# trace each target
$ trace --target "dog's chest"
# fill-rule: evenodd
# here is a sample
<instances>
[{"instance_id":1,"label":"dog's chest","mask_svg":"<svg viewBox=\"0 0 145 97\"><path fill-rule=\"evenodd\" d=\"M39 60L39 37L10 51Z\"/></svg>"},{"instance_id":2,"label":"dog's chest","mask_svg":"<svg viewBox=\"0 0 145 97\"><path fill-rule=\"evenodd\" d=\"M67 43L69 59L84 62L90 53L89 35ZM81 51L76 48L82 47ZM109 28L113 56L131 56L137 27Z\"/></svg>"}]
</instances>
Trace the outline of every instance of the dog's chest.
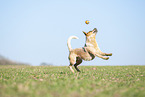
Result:
<instances>
[{"instance_id":1,"label":"dog's chest","mask_svg":"<svg viewBox=\"0 0 145 97\"><path fill-rule=\"evenodd\" d=\"M88 52L86 48L85 47L81 48L83 49L83 52L80 54L79 54L83 60L88 61L93 60L95 57L95 55L91 54L93 53Z\"/></svg>"}]
</instances>

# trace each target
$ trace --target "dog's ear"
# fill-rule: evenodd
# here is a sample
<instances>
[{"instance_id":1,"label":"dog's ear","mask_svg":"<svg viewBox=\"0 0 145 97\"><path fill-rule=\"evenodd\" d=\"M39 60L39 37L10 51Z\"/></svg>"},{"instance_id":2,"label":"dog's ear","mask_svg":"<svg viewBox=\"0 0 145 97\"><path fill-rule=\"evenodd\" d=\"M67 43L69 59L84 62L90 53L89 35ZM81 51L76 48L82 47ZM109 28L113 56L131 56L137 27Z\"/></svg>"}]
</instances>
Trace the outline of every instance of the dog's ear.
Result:
<instances>
[{"instance_id":1,"label":"dog's ear","mask_svg":"<svg viewBox=\"0 0 145 97\"><path fill-rule=\"evenodd\" d=\"M83 31L84 34L87 35L87 33Z\"/></svg>"}]
</instances>

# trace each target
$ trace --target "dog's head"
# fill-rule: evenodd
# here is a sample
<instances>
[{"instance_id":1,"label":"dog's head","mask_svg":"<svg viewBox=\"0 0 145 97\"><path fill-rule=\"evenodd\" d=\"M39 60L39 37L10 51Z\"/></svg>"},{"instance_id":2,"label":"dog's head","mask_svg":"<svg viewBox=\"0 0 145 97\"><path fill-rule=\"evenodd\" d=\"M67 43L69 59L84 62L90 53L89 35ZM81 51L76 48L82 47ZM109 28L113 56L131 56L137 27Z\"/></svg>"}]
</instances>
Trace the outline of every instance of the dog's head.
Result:
<instances>
[{"instance_id":1,"label":"dog's head","mask_svg":"<svg viewBox=\"0 0 145 97\"><path fill-rule=\"evenodd\" d=\"M94 30L87 32L89 33L83 32L85 34L86 38L86 42L85 47L97 47L96 38L96 36L97 32L98 32L96 28L92 29Z\"/></svg>"},{"instance_id":2,"label":"dog's head","mask_svg":"<svg viewBox=\"0 0 145 97\"><path fill-rule=\"evenodd\" d=\"M86 37L95 37L98 31L95 27L92 31L90 31L87 33L83 31L83 33L84 33Z\"/></svg>"}]
</instances>

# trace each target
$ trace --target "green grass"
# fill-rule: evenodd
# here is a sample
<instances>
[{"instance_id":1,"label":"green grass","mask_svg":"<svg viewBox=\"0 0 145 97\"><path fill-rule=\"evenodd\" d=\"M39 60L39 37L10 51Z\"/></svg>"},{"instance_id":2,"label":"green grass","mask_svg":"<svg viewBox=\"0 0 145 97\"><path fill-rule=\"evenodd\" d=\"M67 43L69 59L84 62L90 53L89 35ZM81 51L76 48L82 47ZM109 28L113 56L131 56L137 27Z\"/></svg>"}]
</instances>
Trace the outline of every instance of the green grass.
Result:
<instances>
[{"instance_id":1,"label":"green grass","mask_svg":"<svg viewBox=\"0 0 145 97\"><path fill-rule=\"evenodd\" d=\"M58 67L56 66L18 66L7 65L3 66L0 66L0 97L145 97L145 66L80 66L79 69L83 72L72 74L71 72L67 66Z\"/></svg>"}]
</instances>

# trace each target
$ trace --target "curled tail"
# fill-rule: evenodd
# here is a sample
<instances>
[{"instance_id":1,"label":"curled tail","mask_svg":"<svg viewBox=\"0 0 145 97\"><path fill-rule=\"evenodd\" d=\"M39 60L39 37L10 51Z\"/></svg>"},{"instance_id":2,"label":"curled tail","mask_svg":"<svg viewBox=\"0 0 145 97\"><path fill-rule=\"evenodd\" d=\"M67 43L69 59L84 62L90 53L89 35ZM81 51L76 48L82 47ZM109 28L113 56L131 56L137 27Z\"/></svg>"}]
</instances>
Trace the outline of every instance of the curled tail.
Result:
<instances>
[{"instance_id":1,"label":"curled tail","mask_svg":"<svg viewBox=\"0 0 145 97\"><path fill-rule=\"evenodd\" d=\"M67 41L67 45L70 52L72 50L71 43L71 39L80 39L78 37L74 36L70 36Z\"/></svg>"}]
</instances>

